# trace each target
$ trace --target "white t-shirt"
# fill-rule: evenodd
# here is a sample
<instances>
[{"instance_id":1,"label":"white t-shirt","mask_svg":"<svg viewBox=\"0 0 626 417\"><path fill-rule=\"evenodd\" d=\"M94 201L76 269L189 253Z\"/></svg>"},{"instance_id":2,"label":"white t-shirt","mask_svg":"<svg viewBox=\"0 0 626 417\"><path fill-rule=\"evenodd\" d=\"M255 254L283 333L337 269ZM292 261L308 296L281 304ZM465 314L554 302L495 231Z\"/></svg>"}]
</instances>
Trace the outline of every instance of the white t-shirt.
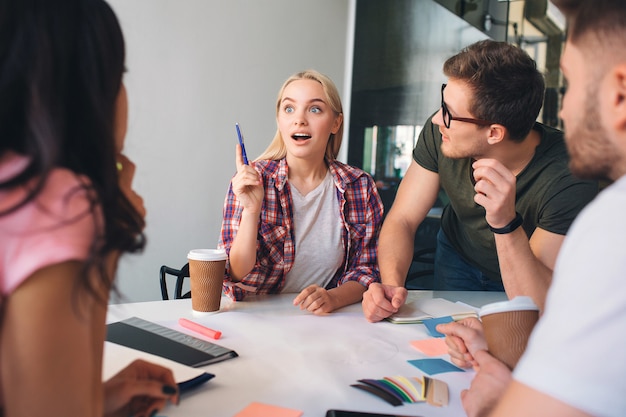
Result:
<instances>
[{"instance_id":1,"label":"white t-shirt","mask_svg":"<svg viewBox=\"0 0 626 417\"><path fill-rule=\"evenodd\" d=\"M595 416L612 417L626 417L626 393L624 386L626 375L626 175L606 189L583 210L572 226L560 251L546 305L545 312L531 336L527 350L515 369L514 378L524 384Z\"/></svg>"},{"instance_id":2,"label":"white t-shirt","mask_svg":"<svg viewBox=\"0 0 626 417\"><path fill-rule=\"evenodd\" d=\"M305 195L301 195L295 187L290 187L293 204L294 215L295 259L293 267L286 275L285 284L282 290L283 293L298 293L308 286L314 284L324 287L328 284L338 269L342 264L344 256L344 250L341 237L342 225L339 209L339 203L332 177L329 170L326 177L316 188Z\"/></svg>"}]
</instances>

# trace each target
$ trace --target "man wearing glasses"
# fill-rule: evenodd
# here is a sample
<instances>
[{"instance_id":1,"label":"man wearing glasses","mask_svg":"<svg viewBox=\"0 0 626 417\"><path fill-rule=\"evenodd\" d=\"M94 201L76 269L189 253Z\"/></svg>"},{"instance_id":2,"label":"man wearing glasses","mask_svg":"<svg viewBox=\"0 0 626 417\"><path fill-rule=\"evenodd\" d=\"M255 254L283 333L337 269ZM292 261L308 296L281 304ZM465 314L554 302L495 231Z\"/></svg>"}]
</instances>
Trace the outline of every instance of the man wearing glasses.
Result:
<instances>
[{"instance_id":1,"label":"man wearing glasses","mask_svg":"<svg viewBox=\"0 0 626 417\"><path fill-rule=\"evenodd\" d=\"M435 260L435 289L456 290L506 291L509 298L519 295L530 296L542 309L551 279L556 257L567 230L578 213L598 192L597 182L577 180L569 171L567 153L561 132L536 122L544 97L544 80L535 63L524 51L508 43L485 40L471 45L445 62L443 70L449 81L441 88L441 109L426 122L413 153L413 161L400 185L394 203L383 223L377 253L383 283L372 285L364 295L363 310L368 321L379 321L393 314L406 300L405 279L412 259L415 232L434 203L441 187L451 200L442 213Z\"/></svg>"}]
</instances>

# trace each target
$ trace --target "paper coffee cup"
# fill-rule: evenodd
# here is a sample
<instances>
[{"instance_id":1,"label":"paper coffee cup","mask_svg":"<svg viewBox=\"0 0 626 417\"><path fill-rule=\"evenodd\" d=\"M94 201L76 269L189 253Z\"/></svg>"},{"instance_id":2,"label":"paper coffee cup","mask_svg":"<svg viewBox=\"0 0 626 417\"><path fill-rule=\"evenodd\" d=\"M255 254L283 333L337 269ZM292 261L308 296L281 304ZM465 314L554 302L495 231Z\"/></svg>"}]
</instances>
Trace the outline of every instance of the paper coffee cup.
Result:
<instances>
[{"instance_id":1,"label":"paper coffee cup","mask_svg":"<svg viewBox=\"0 0 626 417\"><path fill-rule=\"evenodd\" d=\"M189 263L192 310L202 312L210 312L219 311L222 292L223 280L227 256L224 250L218 249L196 249L189 251L187 256Z\"/></svg>"},{"instance_id":2,"label":"paper coffee cup","mask_svg":"<svg viewBox=\"0 0 626 417\"><path fill-rule=\"evenodd\" d=\"M512 371L524 352L530 335L539 317L539 309L530 297L524 296L517 296L511 300L484 305L479 312L479 316L482 322L489 352L495 357L507 365Z\"/></svg>"}]
</instances>

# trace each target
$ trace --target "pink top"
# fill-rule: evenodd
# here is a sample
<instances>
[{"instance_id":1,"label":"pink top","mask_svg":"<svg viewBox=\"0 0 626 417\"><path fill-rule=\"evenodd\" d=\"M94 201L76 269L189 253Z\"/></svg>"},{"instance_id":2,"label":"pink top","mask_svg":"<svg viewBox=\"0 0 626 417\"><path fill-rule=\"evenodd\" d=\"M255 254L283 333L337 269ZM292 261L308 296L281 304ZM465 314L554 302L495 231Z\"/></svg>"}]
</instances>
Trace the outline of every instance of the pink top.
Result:
<instances>
[{"instance_id":1,"label":"pink top","mask_svg":"<svg viewBox=\"0 0 626 417\"><path fill-rule=\"evenodd\" d=\"M37 270L47 266L71 260L86 260L93 241L96 227L87 194L80 177L66 169L55 169L51 174L43 189L35 199L16 211L6 215L0 215L0 291L3 296L8 295ZM10 152L0 157L0 181L5 181L23 170L28 162L28 158ZM23 199L26 194L26 186L7 190L0 190L0 212L7 210Z\"/></svg>"}]
</instances>

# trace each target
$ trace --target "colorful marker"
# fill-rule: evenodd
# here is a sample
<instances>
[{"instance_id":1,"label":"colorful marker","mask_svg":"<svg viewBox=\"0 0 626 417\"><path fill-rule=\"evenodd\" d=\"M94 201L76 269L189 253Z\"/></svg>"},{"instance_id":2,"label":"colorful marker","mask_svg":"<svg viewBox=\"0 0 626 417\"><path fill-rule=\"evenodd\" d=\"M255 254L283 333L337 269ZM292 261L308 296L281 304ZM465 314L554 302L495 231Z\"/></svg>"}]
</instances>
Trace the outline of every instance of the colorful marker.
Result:
<instances>
[{"instance_id":1,"label":"colorful marker","mask_svg":"<svg viewBox=\"0 0 626 417\"><path fill-rule=\"evenodd\" d=\"M178 323L183 327L187 328L203 335L218 340L221 336L222 332L211 329L189 320L184 318L180 318Z\"/></svg>"}]
</instances>

